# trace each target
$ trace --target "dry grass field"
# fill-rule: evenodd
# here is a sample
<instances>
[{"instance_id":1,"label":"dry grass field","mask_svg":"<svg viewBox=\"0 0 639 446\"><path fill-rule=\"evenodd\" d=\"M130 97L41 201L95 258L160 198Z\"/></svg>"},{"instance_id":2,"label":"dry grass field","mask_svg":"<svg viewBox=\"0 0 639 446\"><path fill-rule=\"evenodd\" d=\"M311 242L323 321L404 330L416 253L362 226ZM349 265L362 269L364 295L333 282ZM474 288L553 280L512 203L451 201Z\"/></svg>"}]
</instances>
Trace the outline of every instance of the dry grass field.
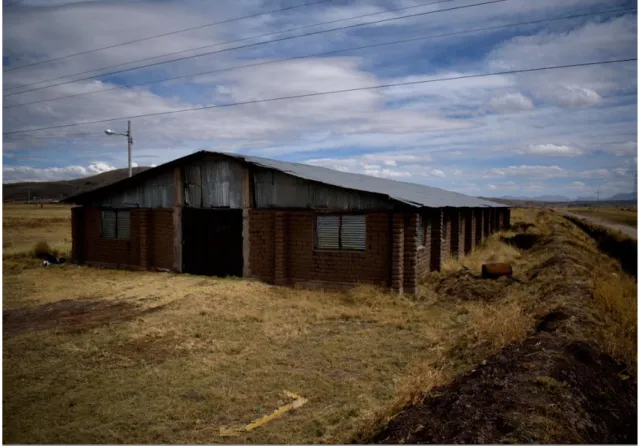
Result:
<instances>
[{"instance_id":1,"label":"dry grass field","mask_svg":"<svg viewBox=\"0 0 639 446\"><path fill-rule=\"evenodd\" d=\"M576 207L566 208L565 210L573 213L597 218L602 220L637 228L637 208L632 208L608 207L602 206L600 207Z\"/></svg>"},{"instance_id":2,"label":"dry grass field","mask_svg":"<svg viewBox=\"0 0 639 446\"><path fill-rule=\"evenodd\" d=\"M275 287L254 281L171 274L104 270L67 264L46 267L30 256L34 243L44 240L63 254L70 250L69 207L4 206L3 227L3 382L3 436L6 443L312 443L366 441L404 405L418 402L433 388L451 381L505 346L525 340L545 313L556 309L557 302L547 298L547 287L566 284L565 273L545 264L556 254L553 246L530 251L510 242L516 232L494 234L471 256L447 263L441 273L433 273L422 285L419 297L398 297L364 285L345 292L327 292ZM585 279L596 293L597 314L585 336L633 369L636 365L636 282L619 271L614 260L596 261L596 270ZM284 389L308 399L308 404L256 429L230 438L221 435L221 429L243 426L288 402L281 395ZM484 281L476 277L482 262L505 261L514 263L515 281ZM514 211L513 223L534 222L538 225L526 232L543 236L561 217L538 214L537 210ZM565 311L579 311L582 303L561 302ZM184 397L185 392L197 392L198 398ZM543 279L529 280L533 273Z\"/></svg>"}]
</instances>

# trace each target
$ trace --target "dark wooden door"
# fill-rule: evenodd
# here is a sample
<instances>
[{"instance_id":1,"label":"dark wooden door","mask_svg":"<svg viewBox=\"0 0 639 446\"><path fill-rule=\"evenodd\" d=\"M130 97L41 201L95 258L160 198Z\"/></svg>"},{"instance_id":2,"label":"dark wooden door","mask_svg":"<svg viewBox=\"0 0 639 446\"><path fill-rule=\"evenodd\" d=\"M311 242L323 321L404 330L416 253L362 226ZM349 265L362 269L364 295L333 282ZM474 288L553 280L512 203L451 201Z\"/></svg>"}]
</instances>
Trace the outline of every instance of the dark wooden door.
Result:
<instances>
[{"instance_id":1,"label":"dark wooden door","mask_svg":"<svg viewBox=\"0 0 639 446\"><path fill-rule=\"evenodd\" d=\"M243 270L242 239L242 210L184 208L182 225L183 235L183 271L190 274L221 276L242 276Z\"/></svg>"}]
</instances>

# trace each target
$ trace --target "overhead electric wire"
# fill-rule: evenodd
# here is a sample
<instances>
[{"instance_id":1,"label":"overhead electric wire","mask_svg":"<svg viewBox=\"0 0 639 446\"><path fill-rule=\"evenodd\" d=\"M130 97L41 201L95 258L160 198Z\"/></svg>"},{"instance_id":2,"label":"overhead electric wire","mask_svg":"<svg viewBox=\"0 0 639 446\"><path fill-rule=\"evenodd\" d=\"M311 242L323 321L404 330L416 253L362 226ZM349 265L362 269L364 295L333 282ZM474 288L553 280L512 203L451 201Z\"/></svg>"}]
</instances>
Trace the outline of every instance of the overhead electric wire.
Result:
<instances>
[{"instance_id":1,"label":"overhead electric wire","mask_svg":"<svg viewBox=\"0 0 639 446\"><path fill-rule=\"evenodd\" d=\"M286 33L314 27L332 24L346 21L361 18L385 14L405 10L423 7L433 4L450 2L455 0L440 0L433 3L427 3L388 10L382 12L372 13L312 24L280 31L271 32L263 34L231 40L224 41L213 44L206 45L159 55L106 66L81 72L73 73L33 83L20 85L9 89L10 91L30 86L74 76L85 74L145 61L164 58L170 56L229 44L234 43Z\"/></svg>"},{"instance_id":2,"label":"overhead electric wire","mask_svg":"<svg viewBox=\"0 0 639 446\"><path fill-rule=\"evenodd\" d=\"M328 2L334 0L318 0L310 2L260 13L214 22L165 33L107 46L84 51L68 55L42 61L38 61L30 64L2 71L6 73L43 64L66 59L95 52L145 41L195 30L218 25L255 17L286 11ZM10 5L18 3L24 0L18 0Z\"/></svg>"},{"instance_id":3,"label":"overhead electric wire","mask_svg":"<svg viewBox=\"0 0 639 446\"><path fill-rule=\"evenodd\" d=\"M16 95L45 89L100 77L104 77L154 66L186 60L214 54L279 42L314 35L380 23L433 14L496 3L506 2L510 0L490 0L484 2L438 10L418 13L403 16L356 24L308 33L295 36L290 36L265 42L261 42L209 52L191 56L187 56L167 61L157 62L150 64L124 69L87 77L71 80L54 84L13 93L5 94L4 97L8 97ZM453 0L440 0L423 6L452 1ZM54 79L39 82L47 82Z\"/></svg>"},{"instance_id":4,"label":"overhead electric wire","mask_svg":"<svg viewBox=\"0 0 639 446\"><path fill-rule=\"evenodd\" d=\"M414 85L458 80L521 73L527 73L569 68L628 62L637 60L636 56L635 58L631 58L573 64L541 67L526 69L510 70L497 72L458 76L452 77L393 83L372 86L320 92L308 93L296 95L272 98L261 99L196 107L184 109L104 119L30 129L25 129L8 132L4 132L3 136L46 130L72 127L76 126L135 119L140 118L162 116L179 113L197 111L251 104L264 103L329 95L388 88L399 86Z\"/></svg>"},{"instance_id":5,"label":"overhead electric wire","mask_svg":"<svg viewBox=\"0 0 639 446\"><path fill-rule=\"evenodd\" d=\"M429 6L435 4L451 2L455 0L438 0L434 2L387 10L382 12L372 13L308 25L292 28L285 30L267 33L238 39L219 42L215 44L211 44L156 56L152 56L122 63L105 66L99 68L68 74L54 78L50 78L46 80L25 84L10 88L8 92L12 94L19 94L27 91L12 92L14 90L75 76L91 73L99 72L103 70L132 64L152 60L166 58L166 57L209 48L260 38L301 30L314 27L328 25L356 19L386 14L399 11ZM222 50L221 52L237 48L238 49L245 48L245 46ZM196 57L202 55L214 54L215 52L201 54L190 57ZM99 74L94 77L100 77L105 74ZM130 67L131 71L138 67ZM271 42L260 42L262 44ZM173 61L163 61L169 63ZM141 68L149 66L147 65Z\"/></svg>"},{"instance_id":6,"label":"overhead electric wire","mask_svg":"<svg viewBox=\"0 0 639 446\"><path fill-rule=\"evenodd\" d=\"M258 66L285 62L346 52L404 43L408 43L422 40L460 35L472 33L497 30L513 27L530 25L562 20L578 18L602 14L636 11L637 8L627 8L623 9L619 9L573 15L547 19L542 19L533 21L479 28L469 30L404 39L396 41L386 42L323 52L306 55L254 63L231 67L157 80L147 81L134 84L120 85L100 90L86 92L46 99L4 106L3 109L10 109L23 106L100 93L125 88L130 88L188 78Z\"/></svg>"}]
</instances>

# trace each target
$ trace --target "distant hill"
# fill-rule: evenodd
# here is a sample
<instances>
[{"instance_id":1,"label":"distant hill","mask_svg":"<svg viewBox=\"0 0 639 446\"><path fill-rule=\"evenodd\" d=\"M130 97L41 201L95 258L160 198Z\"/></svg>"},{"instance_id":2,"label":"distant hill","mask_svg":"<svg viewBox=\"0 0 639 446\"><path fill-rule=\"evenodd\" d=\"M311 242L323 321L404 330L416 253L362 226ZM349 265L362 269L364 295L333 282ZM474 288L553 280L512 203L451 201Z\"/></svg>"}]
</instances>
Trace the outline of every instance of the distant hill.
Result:
<instances>
[{"instance_id":1,"label":"distant hill","mask_svg":"<svg viewBox=\"0 0 639 446\"><path fill-rule=\"evenodd\" d=\"M527 197L505 196L498 198L509 200L539 201L548 202L564 202L572 200L568 197L560 195L542 195L544 196L531 197Z\"/></svg>"},{"instance_id":2,"label":"distant hill","mask_svg":"<svg viewBox=\"0 0 639 446\"><path fill-rule=\"evenodd\" d=\"M635 194L631 192L632 193L619 193L607 199L609 201L623 201L634 200L635 198Z\"/></svg>"},{"instance_id":3,"label":"distant hill","mask_svg":"<svg viewBox=\"0 0 639 446\"><path fill-rule=\"evenodd\" d=\"M121 180L128 177L128 168L124 168L101 173L97 175L70 180L60 181L34 182L7 183L3 184L3 201L25 201L29 198L36 200L59 200L74 195L96 189ZM134 175L149 169L151 167L137 167L132 169Z\"/></svg>"}]
</instances>

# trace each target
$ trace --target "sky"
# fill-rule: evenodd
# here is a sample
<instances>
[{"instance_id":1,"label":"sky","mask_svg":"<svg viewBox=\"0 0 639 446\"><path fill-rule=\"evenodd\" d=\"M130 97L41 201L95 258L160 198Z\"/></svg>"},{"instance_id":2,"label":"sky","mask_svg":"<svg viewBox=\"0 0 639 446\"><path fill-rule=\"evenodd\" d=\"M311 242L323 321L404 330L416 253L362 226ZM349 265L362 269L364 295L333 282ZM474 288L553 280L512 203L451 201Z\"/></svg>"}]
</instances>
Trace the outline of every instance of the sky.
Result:
<instances>
[{"instance_id":1,"label":"sky","mask_svg":"<svg viewBox=\"0 0 639 446\"><path fill-rule=\"evenodd\" d=\"M444 78L632 58L637 56L637 17L635 11L606 13L541 23L503 27L512 24L635 7L637 2L610 0L508 0L496 2L487 0L326 0L317 4L311 0L103 0L5 0L3 11L3 182L65 180L127 166L127 138L103 133L106 128L125 133L127 117L210 106L224 107L132 119L133 165L155 166L199 150L231 152L310 164L434 186L476 196L594 196L599 189L602 197L633 190L637 163L637 61L440 81ZM356 91L231 106L227 104L349 89ZM118 44L221 21L225 23L124 45ZM115 74L111 72L187 56L200 56ZM110 119L115 121L35 131L30 129ZM388 88L362 89L367 87L413 82ZM72 57L66 56L108 46L113 47ZM58 59L29 67L24 65Z\"/></svg>"}]
</instances>

